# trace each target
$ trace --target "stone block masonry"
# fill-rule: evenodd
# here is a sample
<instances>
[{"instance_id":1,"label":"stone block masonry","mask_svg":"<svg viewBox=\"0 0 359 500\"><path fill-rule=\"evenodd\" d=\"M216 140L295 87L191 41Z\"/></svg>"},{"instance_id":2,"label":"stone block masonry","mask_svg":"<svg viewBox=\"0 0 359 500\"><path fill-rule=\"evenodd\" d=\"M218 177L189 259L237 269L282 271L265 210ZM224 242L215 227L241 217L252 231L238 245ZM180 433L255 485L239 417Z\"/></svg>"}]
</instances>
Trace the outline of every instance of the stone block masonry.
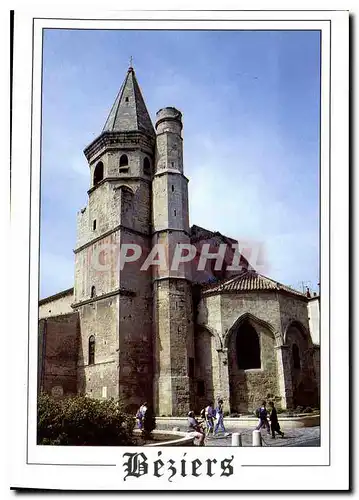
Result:
<instances>
[{"instance_id":1,"label":"stone block masonry","mask_svg":"<svg viewBox=\"0 0 359 500\"><path fill-rule=\"evenodd\" d=\"M39 358L38 387L41 392L46 392L56 396L69 395L73 395L77 393L77 371L78 345L80 333L80 328L79 315L76 313L71 313L40 320L39 325Z\"/></svg>"}]
</instances>

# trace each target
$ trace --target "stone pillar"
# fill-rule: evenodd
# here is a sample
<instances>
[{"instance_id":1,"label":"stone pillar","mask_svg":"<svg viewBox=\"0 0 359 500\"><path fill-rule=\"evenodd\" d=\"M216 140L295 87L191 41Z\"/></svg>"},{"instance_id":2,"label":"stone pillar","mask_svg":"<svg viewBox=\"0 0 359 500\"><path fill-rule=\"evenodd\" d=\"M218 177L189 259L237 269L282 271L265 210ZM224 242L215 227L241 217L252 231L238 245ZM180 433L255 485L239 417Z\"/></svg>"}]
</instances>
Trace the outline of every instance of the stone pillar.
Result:
<instances>
[{"instance_id":1,"label":"stone pillar","mask_svg":"<svg viewBox=\"0 0 359 500\"><path fill-rule=\"evenodd\" d=\"M230 412L230 397L229 382L228 359L228 348L217 349L219 362L218 365L218 394L223 400L223 408L224 412Z\"/></svg>"},{"instance_id":2,"label":"stone pillar","mask_svg":"<svg viewBox=\"0 0 359 500\"><path fill-rule=\"evenodd\" d=\"M261 431L259 430L254 430L252 433L252 446L255 447L261 447L262 445Z\"/></svg>"},{"instance_id":3,"label":"stone pillar","mask_svg":"<svg viewBox=\"0 0 359 500\"><path fill-rule=\"evenodd\" d=\"M291 351L287 345L276 346L277 354L277 361L278 381L278 385L281 398L281 407L284 409L291 408L293 405L293 395L292 376L292 372L290 355Z\"/></svg>"}]
</instances>

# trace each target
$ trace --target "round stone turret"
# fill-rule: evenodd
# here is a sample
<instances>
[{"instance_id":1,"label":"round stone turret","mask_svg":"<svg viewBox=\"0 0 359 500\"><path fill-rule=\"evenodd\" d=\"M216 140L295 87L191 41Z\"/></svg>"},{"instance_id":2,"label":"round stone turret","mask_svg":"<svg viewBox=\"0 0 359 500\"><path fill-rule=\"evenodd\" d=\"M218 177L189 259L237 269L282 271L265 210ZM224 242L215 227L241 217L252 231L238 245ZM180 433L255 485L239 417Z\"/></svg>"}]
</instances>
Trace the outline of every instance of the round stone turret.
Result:
<instances>
[{"instance_id":1,"label":"round stone turret","mask_svg":"<svg viewBox=\"0 0 359 500\"><path fill-rule=\"evenodd\" d=\"M156 133L159 134L165 132L172 132L181 135L182 125L182 113L174 107L167 107L159 110L156 114Z\"/></svg>"}]
</instances>

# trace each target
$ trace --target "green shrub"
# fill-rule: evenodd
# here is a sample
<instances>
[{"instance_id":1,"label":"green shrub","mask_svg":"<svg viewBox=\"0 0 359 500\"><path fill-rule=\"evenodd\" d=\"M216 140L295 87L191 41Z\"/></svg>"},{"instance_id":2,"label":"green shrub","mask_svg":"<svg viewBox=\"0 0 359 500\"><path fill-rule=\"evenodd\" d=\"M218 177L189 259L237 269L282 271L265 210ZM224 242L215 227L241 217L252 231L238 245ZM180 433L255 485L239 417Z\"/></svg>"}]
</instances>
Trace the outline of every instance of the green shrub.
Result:
<instances>
[{"instance_id":1,"label":"green shrub","mask_svg":"<svg viewBox=\"0 0 359 500\"><path fill-rule=\"evenodd\" d=\"M54 445L122 446L133 444L132 433L135 423L134 417L125 414L119 402L112 399L108 400L99 400L81 396L65 398L61 400L56 400L46 394L41 394L38 399L37 444L44 444Z\"/></svg>"}]
</instances>

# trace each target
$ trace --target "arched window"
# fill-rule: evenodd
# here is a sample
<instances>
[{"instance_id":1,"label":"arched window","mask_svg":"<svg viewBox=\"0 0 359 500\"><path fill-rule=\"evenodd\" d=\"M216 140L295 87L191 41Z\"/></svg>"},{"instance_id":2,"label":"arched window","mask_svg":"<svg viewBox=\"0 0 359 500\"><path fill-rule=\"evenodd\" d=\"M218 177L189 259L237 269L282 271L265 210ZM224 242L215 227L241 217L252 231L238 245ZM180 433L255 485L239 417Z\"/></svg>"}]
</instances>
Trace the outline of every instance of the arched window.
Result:
<instances>
[{"instance_id":1,"label":"arched window","mask_svg":"<svg viewBox=\"0 0 359 500\"><path fill-rule=\"evenodd\" d=\"M256 369L261 368L260 343L259 337L256 331L253 327L249 322L244 322L239 328L237 332L236 345L237 360L238 368L243 370L250 369Z\"/></svg>"},{"instance_id":2,"label":"arched window","mask_svg":"<svg viewBox=\"0 0 359 500\"><path fill-rule=\"evenodd\" d=\"M292 347L292 353L293 365L294 369L300 369L301 367L300 357L299 350L297 344L293 344Z\"/></svg>"},{"instance_id":3,"label":"arched window","mask_svg":"<svg viewBox=\"0 0 359 500\"><path fill-rule=\"evenodd\" d=\"M120 160L120 167L123 167L128 166L128 158L126 154L122 154L124 155L121 155Z\"/></svg>"},{"instance_id":4,"label":"arched window","mask_svg":"<svg viewBox=\"0 0 359 500\"><path fill-rule=\"evenodd\" d=\"M91 298L97 297L96 296L96 291L95 286L92 286L91 289Z\"/></svg>"},{"instance_id":5,"label":"arched window","mask_svg":"<svg viewBox=\"0 0 359 500\"><path fill-rule=\"evenodd\" d=\"M146 157L145 157L143 162L144 174L146 175L150 175L151 173L151 168L149 159Z\"/></svg>"},{"instance_id":6,"label":"arched window","mask_svg":"<svg viewBox=\"0 0 359 500\"><path fill-rule=\"evenodd\" d=\"M98 184L103 178L104 174L104 166L102 162L99 162L96 166L94 171L94 175L93 182L94 186Z\"/></svg>"},{"instance_id":7,"label":"arched window","mask_svg":"<svg viewBox=\"0 0 359 500\"><path fill-rule=\"evenodd\" d=\"M89 343L88 360L88 364L91 365L95 364L95 338L92 334L89 338Z\"/></svg>"}]
</instances>

